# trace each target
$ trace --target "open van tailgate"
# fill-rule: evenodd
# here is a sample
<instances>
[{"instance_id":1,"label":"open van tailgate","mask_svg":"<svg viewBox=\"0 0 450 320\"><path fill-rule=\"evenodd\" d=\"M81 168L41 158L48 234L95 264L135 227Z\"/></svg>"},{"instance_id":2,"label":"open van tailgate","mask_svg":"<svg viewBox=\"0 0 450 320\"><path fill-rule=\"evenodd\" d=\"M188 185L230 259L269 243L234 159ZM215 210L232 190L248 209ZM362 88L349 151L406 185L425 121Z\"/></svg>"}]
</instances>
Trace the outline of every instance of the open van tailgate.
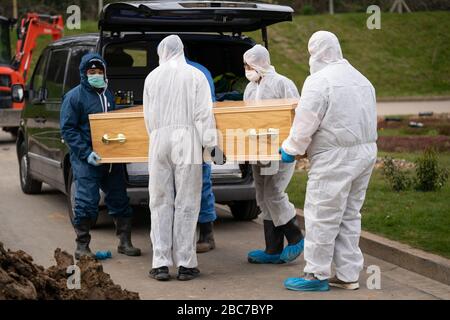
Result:
<instances>
[{"instance_id":1,"label":"open van tailgate","mask_svg":"<svg viewBox=\"0 0 450 320\"><path fill-rule=\"evenodd\" d=\"M100 28L105 31L174 32L245 32L258 30L279 22L292 20L293 9L287 6L275 5L260 3L217 1L158 1L140 2L120 2L110 4L104 7L99 24Z\"/></svg>"}]
</instances>

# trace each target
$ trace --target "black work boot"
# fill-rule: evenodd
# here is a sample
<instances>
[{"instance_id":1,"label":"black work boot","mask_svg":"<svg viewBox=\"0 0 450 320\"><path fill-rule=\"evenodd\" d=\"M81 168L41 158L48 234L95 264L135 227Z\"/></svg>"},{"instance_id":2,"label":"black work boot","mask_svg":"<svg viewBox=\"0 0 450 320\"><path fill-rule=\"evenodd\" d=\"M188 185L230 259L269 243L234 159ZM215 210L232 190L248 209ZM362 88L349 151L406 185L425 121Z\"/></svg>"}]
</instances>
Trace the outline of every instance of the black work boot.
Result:
<instances>
[{"instance_id":1,"label":"black work boot","mask_svg":"<svg viewBox=\"0 0 450 320\"><path fill-rule=\"evenodd\" d=\"M279 227L282 229L288 241L288 246L285 247L280 257L284 262L291 262L295 260L304 250L304 244L303 235L297 220L296 216L289 221L289 222L284 225Z\"/></svg>"},{"instance_id":2,"label":"black work boot","mask_svg":"<svg viewBox=\"0 0 450 320\"><path fill-rule=\"evenodd\" d=\"M200 234L199 239L196 246L196 252L199 253L204 253L214 249L215 247L215 243L213 231L213 222L208 222L206 223L199 223Z\"/></svg>"},{"instance_id":3,"label":"black work boot","mask_svg":"<svg viewBox=\"0 0 450 320\"><path fill-rule=\"evenodd\" d=\"M170 280L169 268L166 266L162 266L164 267L155 268L151 269L149 273L149 275L150 277L159 281L166 281Z\"/></svg>"},{"instance_id":4,"label":"black work boot","mask_svg":"<svg viewBox=\"0 0 450 320\"><path fill-rule=\"evenodd\" d=\"M288 223L279 227L283 230L284 235L288 241L288 245L293 245L297 244L303 239L303 235L296 216L295 217L291 219Z\"/></svg>"},{"instance_id":5,"label":"black work boot","mask_svg":"<svg viewBox=\"0 0 450 320\"><path fill-rule=\"evenodd\" d=\"M191 280L199 276L200 272L201 271L197 268L186 268L182 266L180 266L178 270L178 272L177 279L181 281L186 281Z\"/></svg>"},{"instance_id":6,"label":"black work boot","mask_svg":"<svg viewBox=\"0 0 450 320\"><path fill-rule=\"evenodd\" d=\"M253 250L248 253L248 262L252 263L261 264L278 264L285 263L280 258L284 245L284 235L283 231L280 227L276 227L273 222L274 221L264 220L264 231L266 247L264 251L262 250Z\"/></svg>"},{"instance_id":7,"label":"black work boot","mask_svg":"<svg viewBox=\"0 0 450 320\"><path fill-rule=\"evenodd\" d=\"M79 224L74 226L75 231L77 236L76 241L77 245L75 253L75 259L79 260L83 256L87 256L95 258L95 255L90 251L89 245L91 238L89 231L91 226L91 218L85 218L81 219Z\"/></svg>"},{"instance_id":8,"label":"black work boot","mask_svg":"<svg viewBox=\"0 0 450 320\"><path fill-rule=\"evenodd\" d=\"M279 254L282 252L284 245L284 235L283 231L280 227L276 227L273 222L274 221L264 220L264 230L265 240L266 246L265 253L273 255L275 254Z\"/></svg>"},{"instance_id":9,"label":"black work boot","mask_svg":"<svg viewBox=\"0 0 450 320\"><path fill-rule=\"evenodd\" d=\"M117 217L113 218L116 228L116 234L119 238L120 242L119 241L118 252L124 254L128 256L140 256L142 251L138 248L133 247L131 240L131 233L132 221L131 217Z\"/></svg>"}]
</instances>

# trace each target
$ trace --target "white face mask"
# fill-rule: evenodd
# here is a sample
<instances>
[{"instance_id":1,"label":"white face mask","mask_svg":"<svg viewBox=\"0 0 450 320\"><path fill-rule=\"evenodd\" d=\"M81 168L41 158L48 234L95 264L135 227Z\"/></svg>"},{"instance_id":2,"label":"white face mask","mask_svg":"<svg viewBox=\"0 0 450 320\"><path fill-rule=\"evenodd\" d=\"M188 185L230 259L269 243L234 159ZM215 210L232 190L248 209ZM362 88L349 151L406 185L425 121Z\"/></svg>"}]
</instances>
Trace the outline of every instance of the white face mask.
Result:
<instances>
[{"instance_id":1,"label":"white face mask","mask_svg":"<svg viewBox=\"0 0 450 320\"><path fill-rule=\"evenodd\" d=\"M246 70L245 73L246 76L249 81L254 82L258 82L260 80L261 76L254 70Z\"/></svg>"}]
</instances>

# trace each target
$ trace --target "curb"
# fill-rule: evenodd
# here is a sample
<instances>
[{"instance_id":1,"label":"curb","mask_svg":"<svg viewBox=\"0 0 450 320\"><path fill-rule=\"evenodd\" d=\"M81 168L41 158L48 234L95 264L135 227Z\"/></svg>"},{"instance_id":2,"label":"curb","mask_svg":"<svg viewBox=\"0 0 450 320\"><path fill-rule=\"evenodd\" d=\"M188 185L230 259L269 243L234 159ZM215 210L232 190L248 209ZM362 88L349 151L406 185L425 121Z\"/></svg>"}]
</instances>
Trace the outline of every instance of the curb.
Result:
<instances>
[{"instance_id":1,"label":"curb","mask_svg":"<svg viewBox=\"0 0 450 320\"><path fill-rule=\"evenodd\" d=\"M360 239L360 248L365 253L408 270L419 274L450 286L450 259L446 258L417 249L413 248L408 245L384 238L366 231L362 231ZM296 208L299 224L304 229L305 227L303 211Z\"/></svg>"},{"instance_id":2,"label":"curb","mask_svg":"<svg viewBox=\"0 0 450 320\"><path fill-rule=\"evenodd\" d=\"M383 97L377 98L377 102L410 102L429 101L443 101L450 100L450 96L407 96L405 97Z\"/></svg>"}]
</instances>

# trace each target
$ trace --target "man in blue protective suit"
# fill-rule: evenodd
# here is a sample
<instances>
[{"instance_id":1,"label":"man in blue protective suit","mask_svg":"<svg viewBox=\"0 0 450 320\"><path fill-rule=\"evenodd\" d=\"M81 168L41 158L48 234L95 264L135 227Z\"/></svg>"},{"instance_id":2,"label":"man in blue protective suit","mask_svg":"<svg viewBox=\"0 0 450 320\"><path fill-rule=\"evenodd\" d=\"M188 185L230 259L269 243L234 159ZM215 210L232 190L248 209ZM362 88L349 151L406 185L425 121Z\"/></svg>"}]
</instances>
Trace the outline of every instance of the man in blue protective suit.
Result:
<instances>
[{"instance_id":1,"label":"man in blue protective suit","mask_svg":"<svg viewBox=\"0 0 450 320\"><path fill-rule=\"evenodd\" d=\"M70 150L70 158L75 185L74 219L73 223L76 234L76 245L75 258L79 259L82 255L94 256L89 247L91 237L90 232L92 218L97 216L100 197L99 190L101 189L105 194L105 201L109 213L113 218L116 228L116 233L119 239L118 252L131 256L140 256L141 250L132 246L131 239L132 211L130 207L125 184L125 174L123 164L103 164L97 163L102 159L93 151L88 114L105 113L116 109L112 93L107 89L106 63L99 54L90 53L83 57L79 67L81 83L66 94L63 99L60 122L62 136Z\"/></svg>"},{"instance_id":2,"label":"man in blue protective suit","mask_svg":"<svg viewBox=\"0 0 450 320\"><path fill-rule=\"evenodd\" d=\"M202 189L201 206L198 223L200 231L200 236L196 248L197 253L202 253L207 252L215 248L215 242L213 232L213 223L217 217L215 209L215 198L212 190L211 171L211 165L207 163L203 163L202 168L202 181L203 179ZM211 95L214 103L216 101L215 96L215 90L213 78L209 70L199 63L191 61L187 58L186 59L187 63L201 71L206 77L209 83L211 91Z\"/></svg>"}]
</instances>

